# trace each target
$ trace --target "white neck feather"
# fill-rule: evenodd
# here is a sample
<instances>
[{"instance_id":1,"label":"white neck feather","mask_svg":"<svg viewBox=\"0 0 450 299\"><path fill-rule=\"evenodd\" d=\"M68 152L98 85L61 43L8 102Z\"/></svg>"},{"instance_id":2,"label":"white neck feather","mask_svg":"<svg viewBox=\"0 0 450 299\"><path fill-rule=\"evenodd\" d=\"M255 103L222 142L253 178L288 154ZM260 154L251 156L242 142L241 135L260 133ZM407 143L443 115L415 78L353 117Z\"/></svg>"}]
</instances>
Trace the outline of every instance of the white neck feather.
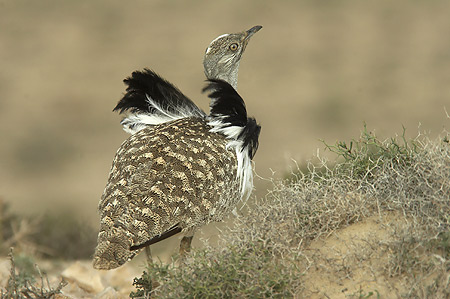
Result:
<instances>
[{"instance_id":1,"label":"white neck feather","mask_svg":"<svg viewBox=\"0 0 450 299\"><path fill-rule=\"evenodd\" d=\"M208 125L212 126L211 132L220 133L226 136L229 141L227 145L227 149L231 149L235 151L237 159L238 164L237 173L237 177L240 182L241 200L245 203L249 197L252 191L253 187L253 172L252 165L248 149L243 147L243 140L239 139L238 138L244 127L236 126L228 126L216 118L214 119L208 118Z\"/></svg>"}]
</instances>

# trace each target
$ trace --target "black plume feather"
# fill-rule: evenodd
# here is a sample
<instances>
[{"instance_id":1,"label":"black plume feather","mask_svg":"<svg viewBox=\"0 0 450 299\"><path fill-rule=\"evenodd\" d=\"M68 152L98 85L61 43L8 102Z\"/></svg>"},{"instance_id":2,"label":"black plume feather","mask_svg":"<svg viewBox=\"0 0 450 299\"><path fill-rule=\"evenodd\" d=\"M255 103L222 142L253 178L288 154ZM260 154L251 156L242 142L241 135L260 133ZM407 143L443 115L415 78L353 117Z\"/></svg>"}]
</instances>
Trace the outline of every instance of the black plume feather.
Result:
<instances>
[{"instance_id":1,"label":"black plume feather","mask_svg":"<svg viewBox=\"0 0 450 299\"><path fill-rule=\"evenodd\" d=\"M238 138L243 140L243 144L242 149L243 150L247 148L250 159L252 159L255 155L259 145L259 137L261 129L261 126L257 124L255 118L248 118L247 124L243 129Z\"/></svg>"},{"instance_id":2,"label":"black plume feather","mask_svg":"<svg viewBox=\"0 0 450 299\"><path fill-rule=\"evenodd\" d=\"M241 151L247 149L250 159L253 158L257 150L259 144L258 140L261 129L254 118L247 118L247 113L244 101L234 88L230 84L225 81L216 79L210 79L208 85L203 90L203 92L208 91L212 92L207 96L211 98L210 111L210 117L211 119L220 121L222 124L221 128L225 128L235 126L242 127L241 131L237 137L237 139L243 141Z\"/></svg>"},{"instance_id":3,"label":"black plume feather","mask_svg":"<svg viewBox=\"0 0 450 299\"><path fill-rule=\"evenodd\" d=\"M211 90L213 91L207 96L211 98L210 111L210 117L215 118L219 118L223 123L227 123L231 126L245 126L247 122L247 113L244 101L241 97L231 85L225 81L216 79L211 79L207 81L210 83L202 90L204 92Z\"/></svg>"},{"instance_id":4,"label":"black plume feather","mask_svg":"<svg viewBox=\"0 0 450 299\"><path fill-rule=\"evenodd\" d=\"M142 71L134 71L131 76L125 79L124 82L127 86L126 93L116 106L113 111L118 111L121 113L128 111L135 113L141 112L149 114L162 114L205 117L207 115L177 88L172 84L161 77L150 69L145 69Z\"/></svg>"}]
</instances>

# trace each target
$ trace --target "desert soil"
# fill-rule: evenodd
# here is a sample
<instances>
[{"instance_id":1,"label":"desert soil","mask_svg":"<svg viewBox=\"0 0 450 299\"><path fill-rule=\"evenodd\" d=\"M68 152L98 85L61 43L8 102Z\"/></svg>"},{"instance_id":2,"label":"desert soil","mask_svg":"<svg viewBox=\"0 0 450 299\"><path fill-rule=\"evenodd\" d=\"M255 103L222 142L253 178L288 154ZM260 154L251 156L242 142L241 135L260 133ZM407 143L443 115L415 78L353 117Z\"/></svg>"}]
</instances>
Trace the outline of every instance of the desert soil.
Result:
<instances>
[{"instance_id":1,"label":"desert soil","mask_svg":"<svg viewBox=\"0 0 450 299\"><path fill-rule=\"evenodd\" d=\"M383 215L373 216L336 231L329 236L315 241L302 250L307 261L303 266L304 272L301 281L302 291L298 294L298 298L349 298L349 295L359 299L359 294L367 294L372 291L375 297L378 293L383 298L395 298L406 292L402 279L385 277L387 258L386 253L381 245L391 241L393 237L390 227L394 224L399 224L399 218L394 211ZM132 284L134 277L141 276L146 264L143 253L138 258L115 270L105 271L94 270L91 265L91 261L61 262L55 265L54 261L41 260L37 262L42 270L48 273L51 284L55 287L62 278L69 283L62 290L61 298L128 298L130 292L135 290ZM9 260L3 258L0 262L0 285L5 285L9 276L10 266ZM165 257L167 263L170 257Z\"/></svg>"}]
</instances>

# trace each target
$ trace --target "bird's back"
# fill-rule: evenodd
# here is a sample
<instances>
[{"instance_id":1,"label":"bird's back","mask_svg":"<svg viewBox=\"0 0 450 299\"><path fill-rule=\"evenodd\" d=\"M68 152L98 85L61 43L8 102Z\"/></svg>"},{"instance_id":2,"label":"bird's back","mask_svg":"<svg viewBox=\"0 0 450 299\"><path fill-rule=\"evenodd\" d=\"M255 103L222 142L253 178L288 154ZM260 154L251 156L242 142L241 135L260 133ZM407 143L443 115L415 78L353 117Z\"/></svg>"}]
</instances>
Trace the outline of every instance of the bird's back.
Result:
<instances>
[{"instance_id":1,"label":"bird's back","mask_svg":"<svg viewBox=\"0 0 450 299\"><path fill-rule=\"evenodd\" d=\"M220 221L226 213L233 209L240 198L240 185L237 175L236 151L226 149L228 141L223 134L210 132L211 128L204 118L191 117L177 120L144 129L129 137L117 151L99 207L101 218L101 223L94 263L98 269L111 268L110 262L121 265L137 253L129 249L138 246L169 231L175 227L185 230L205 224L211 221Z\"/></svg>"}]
</instances>

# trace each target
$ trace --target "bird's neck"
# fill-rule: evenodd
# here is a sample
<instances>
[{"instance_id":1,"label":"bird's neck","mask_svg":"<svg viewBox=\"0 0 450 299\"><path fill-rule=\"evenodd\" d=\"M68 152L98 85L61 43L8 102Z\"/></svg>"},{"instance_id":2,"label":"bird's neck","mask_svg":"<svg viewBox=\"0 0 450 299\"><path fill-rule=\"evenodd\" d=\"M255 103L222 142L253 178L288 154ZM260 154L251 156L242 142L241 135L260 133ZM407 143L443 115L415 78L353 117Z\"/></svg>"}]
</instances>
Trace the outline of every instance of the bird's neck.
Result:
<instances>
[{"instance_id":1,"label":"bird's neck","mask_svg":"<svg viewBox=\"0 0 450 299\"><path fill-rule=\"evenodd\" d=\"M236 68L232 70L231 71L229 74L218 74L217 78L214 79L219 79L223 80L227 82L236 90L237 90L238 76L238 68Z\"/></svg>"},{"instance_id":2,"label":"bird's neck","mask_svg":"<svg viewBox=\"0 0 450 299\"><path fill-rule=\"evenodd\" d=\"M239 62L238 62L231 68L229 68L225 69L216 67L209 69L205 67L205 74L208 80L209 79L218 79L223 80L230 84L235 90L237 90Z\"/></svg>"}]
</instances>

